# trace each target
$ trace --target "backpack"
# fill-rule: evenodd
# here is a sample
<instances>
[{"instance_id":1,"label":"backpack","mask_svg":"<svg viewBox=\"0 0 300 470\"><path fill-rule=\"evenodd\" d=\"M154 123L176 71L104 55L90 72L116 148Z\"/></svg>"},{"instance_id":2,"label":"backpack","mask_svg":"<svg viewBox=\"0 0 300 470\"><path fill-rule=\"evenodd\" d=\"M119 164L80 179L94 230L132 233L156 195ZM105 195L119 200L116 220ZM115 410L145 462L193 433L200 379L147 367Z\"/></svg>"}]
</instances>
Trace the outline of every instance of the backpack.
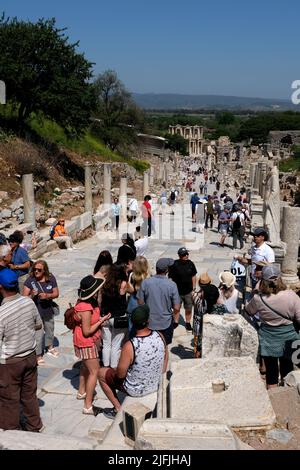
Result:
<instances>
[{"instance_id":1,"label":"backpack","mask_svg":"<svg viewBox=\"0 0 300 470\"><path fill-rule=\"evenodd\" d=\"M240 215L238 214L236 219L233 222L233 230L238 230L241 226Z\"/></svg>"},{"instance_id":2,"label":"backpack","mask_svg":"<svg viewBox=\"0 0 300 470\"><path fill-rule=\"evenodd\" d=\"M52 225L51 226L49 230L49 234L51 240L52 239L54 238L55 231L55 227L59 224L57 223L56 223Z\"/></svg>"},{"instance_id":3,"label":"backpack","mask_svg":"<svg viewBox=\"0 0 300 470\"><path fill-rule=\"evenodd\" d=\"M170 200L175 200L176 196L174 191L172 191L170 195Z\"/></svg>"},{"instance_id":4,"label":"backpack","mask_svg":"<svg viewBox=\"0 0 300 470\"><path fill-rule=\"evenodd\" d=\"M69 308L65 311L64 316L64 325L67 326L68 329L73 330L78 323L75 318L74 316L75 314L75 307L70 304L69 303Z\"/></svg>"}]
</instances>

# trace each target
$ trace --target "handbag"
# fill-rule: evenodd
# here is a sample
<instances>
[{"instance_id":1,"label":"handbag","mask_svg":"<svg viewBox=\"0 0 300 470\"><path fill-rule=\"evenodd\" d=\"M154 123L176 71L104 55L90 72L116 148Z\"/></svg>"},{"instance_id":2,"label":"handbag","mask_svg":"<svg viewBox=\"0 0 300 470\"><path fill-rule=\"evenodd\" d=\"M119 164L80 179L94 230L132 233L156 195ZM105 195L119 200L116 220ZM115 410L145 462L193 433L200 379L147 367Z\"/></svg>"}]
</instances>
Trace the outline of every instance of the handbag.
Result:
<instances>
[{"instance_id":1,"label":"handbag","mask_svg":"<svg viewBox=\"0 0 300 470\"><path fill-rule=\"evenodd\" d=\"M126 313L125 315L116 317L114 317L114 328L117 329L127 329L129 324L128 317Z\"/></svg>"},{"instance_id":2,"label":"handbag","mask_svg":"<svg viewBox=\"0 0 300 470\"><path fill-rule=\"evenodd\" d=\"M290 321L292 321L289 318L283 315L268 304L264 301L261 294L259 296L261 300L268 308L281 317ZM300 324L295 320L293 320L293 323L296 333L299 333L300 329Z\"/></svg>"},{"instance_id":3,"label":"handbag","mask_svg":"<svg viewBox=\"0 0 300 470\"><path fill-rule=\"evenodd\" d=\"M52 308L54 316L59 316L60 314L60 310L59 305L55 302L53 300L52 304Z\"/></svg>"},{"instance_id":4,"label":"handbag","mask_svg":"<svg viewBox=\"0 0 300 470\"><path fill-rule=\"evenodd\" d=\"M59 316L60 312L60 310L59 306L56 302L52 300L51 305L54 317L55 316ZM38 286L39 285L42 292L45 293L42 286L40 282L38 282Z\"/></svg>"}]
</instances>

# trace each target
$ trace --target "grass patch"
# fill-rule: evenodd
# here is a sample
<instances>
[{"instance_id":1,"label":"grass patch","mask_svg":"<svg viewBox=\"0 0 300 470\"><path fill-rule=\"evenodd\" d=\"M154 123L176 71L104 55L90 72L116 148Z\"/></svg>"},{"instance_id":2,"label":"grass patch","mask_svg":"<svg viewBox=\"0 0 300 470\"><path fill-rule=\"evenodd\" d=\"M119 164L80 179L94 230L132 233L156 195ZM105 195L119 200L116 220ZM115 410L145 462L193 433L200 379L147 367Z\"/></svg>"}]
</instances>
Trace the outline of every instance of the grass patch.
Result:
<instances>
[{"instance_id":1,"label":"grass patch","mask_svg":"<svg viewBox=\"0 0 300 470\"><path fill-rule=\"evenodd\" d=\"M69 149L86 156L91 155L98 156L112 162L119 162L126 163L134 167L137 171L142 172L149 168L148 162L124 157L114 152L105 146L102 141L98 139L87 130L80 138L67 136L63 129L59 125L52 121L34 116L30 118L28 123L32 130L36 132L39 136L48 141Z\"/></svg>"}]
</instances>

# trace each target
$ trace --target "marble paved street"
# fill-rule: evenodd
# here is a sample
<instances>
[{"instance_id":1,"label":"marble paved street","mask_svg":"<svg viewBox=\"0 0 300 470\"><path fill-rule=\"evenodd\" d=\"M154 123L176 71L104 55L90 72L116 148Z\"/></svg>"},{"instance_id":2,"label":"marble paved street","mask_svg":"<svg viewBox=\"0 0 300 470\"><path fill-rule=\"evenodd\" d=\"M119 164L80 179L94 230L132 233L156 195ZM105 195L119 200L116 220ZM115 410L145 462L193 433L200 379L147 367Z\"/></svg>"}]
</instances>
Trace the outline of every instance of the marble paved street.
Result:
<instances>
[{"instance_id":1,"label":"marble paved street","mask_svg":"<svg viewBox=\"0 0 300 470\"><path fill-rule=\"evenodd\" d=\"M39 367L38 393L42 418L46 427L44 434L59 435L75 439L80 438L89 446L96 447L104 438L112 423L101 414L96 417L86 416L81 413L83 402L75 399L78 386L78 362L73 353L72 334L63 324L63 314L69 303L75 304L77 297L77 291L81 279L85 276L92 273L98 254L105 249L110 250L115 260L120 243L119 237L125 232L134 233L135 224L121 224L119 234L115 232L103 232L78 244L78 251L57 250L45 256L51 271L57 278L60 291L58 302L60 306L60 315L55 318L55 334L60 354L59 358L55 358L45 355L46 365ZM152 268L153 274L157 259L161 257L170 257L177 258L178 247L185 246L190 250L190 258L195 264L199 275L206 270L218 286L218 274L223 270L230 270L233 255L231 238L227 239L228 246L221 249L218 245L219 236L216 229L206 230L204 235L192 231L191 212L189 202L189 194L185 193L185 202L175 205L175 215L171 215L169 206L166 215L162 216L156 215L156 232L149 240L149 244L146 256ZM172 362L185 358L193 358L192 334L184 329L184 318L181 315L181 325L175 330L173 343L170 348ZM101 407L112 407L97 385L97 392L98 398L95 404Z\"/></svg>"}]
</instances>

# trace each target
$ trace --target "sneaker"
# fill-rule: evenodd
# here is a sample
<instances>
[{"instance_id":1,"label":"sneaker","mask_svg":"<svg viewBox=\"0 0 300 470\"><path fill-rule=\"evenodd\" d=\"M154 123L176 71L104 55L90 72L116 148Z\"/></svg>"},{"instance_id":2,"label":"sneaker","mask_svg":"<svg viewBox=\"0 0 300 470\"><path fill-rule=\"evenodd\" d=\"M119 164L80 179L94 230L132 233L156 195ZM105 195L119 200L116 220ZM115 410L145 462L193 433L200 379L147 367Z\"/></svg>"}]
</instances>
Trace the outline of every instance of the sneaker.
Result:
<instances>
[{"instance_id":1,"label":"sneaker","mask_svg":"<svg viewBox=\"0 0 300 470\"><path fill-rule=\"evenodd\" d=\"M192 331L192 327L190 323L188 322L186 322L185 327L187 331Z\"/></svg>"},{"instance_id":2,"label":"sneaker","mask_svg":"<svg viewBox=\"0 0 300 470\"><path fill-rule=\"evenodd\" d=\"M106 418L114 420L117 414L117 410L114 408L107 408L103 413L103 414Z\"/></svg>"},{"instance_id":3,"label":"sneaker","mask_svg":"<svg viewBox=\"0 0 300 470\"><path fill-rule=\"evenodd\" d=\"M47 354L51 356L56 358L59 357L59 353L55 348L51 348L47 350Z\"/></svg>"}]
</instances>

